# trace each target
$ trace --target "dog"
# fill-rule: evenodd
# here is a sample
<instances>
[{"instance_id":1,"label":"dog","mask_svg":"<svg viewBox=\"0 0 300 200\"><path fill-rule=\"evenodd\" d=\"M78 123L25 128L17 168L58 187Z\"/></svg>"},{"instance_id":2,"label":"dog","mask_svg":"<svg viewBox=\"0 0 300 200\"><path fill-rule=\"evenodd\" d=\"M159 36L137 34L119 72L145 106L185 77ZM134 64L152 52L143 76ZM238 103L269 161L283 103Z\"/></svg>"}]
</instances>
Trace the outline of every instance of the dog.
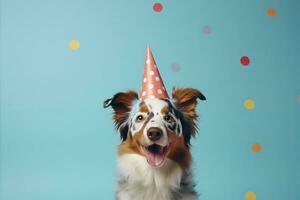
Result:
<instances>
[{"instance_id":1,"label":"dog","mask_svg":"<svg viewBox=\"0 0 300 200\"><path fill-rule=\"evenodd\" d=\"M196 124L198 116L196 112L197 99L206 100L206 98L199 90L191 88L173 88L171 99L151 98L143 100L138 98L138 94L133 91L121 92L116 94L111 98L104 102L104 108L110 107L114 110L113 117L116 128L120 132L121 142L117 149L119 174L117 182L116 199L119 200L194 200L198 199L198 195L195 189L191 167L192 158L190 150L190 139L196 135L198 129Z\"/></svg>"}]
</instances>

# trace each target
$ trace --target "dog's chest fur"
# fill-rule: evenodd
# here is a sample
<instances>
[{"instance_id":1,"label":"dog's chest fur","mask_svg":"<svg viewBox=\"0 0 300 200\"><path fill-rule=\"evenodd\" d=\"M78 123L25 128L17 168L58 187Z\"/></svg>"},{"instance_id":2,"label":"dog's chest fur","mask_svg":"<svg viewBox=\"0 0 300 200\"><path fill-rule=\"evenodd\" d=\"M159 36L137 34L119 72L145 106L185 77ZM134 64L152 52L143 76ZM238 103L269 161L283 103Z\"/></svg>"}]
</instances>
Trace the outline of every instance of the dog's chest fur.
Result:
<instances>
[{"instance_id":1,"label":"dog's chest fur","mask_svg":"<svg viewBox=\"0 0 300 200\"><path fill-rule=\"evenodd\" d=\"M150 167L144 157L136 154L128 154L118 157L118 164L120 173L117 184L117 190L116 199L119 200L197 200L197 195L194 189L194 184L190 172L183 172L181 168L174 162L168 159L162 168L154 168Z\"/></svg>"}]
</instances>

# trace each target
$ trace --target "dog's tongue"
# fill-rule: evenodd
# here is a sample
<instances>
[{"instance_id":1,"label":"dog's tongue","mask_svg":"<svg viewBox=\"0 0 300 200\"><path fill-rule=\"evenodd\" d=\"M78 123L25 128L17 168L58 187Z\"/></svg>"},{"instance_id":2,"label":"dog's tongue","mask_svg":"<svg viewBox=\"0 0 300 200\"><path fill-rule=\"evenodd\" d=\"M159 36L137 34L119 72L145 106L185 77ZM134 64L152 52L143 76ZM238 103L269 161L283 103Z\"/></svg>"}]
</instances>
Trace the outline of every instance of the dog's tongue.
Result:
<instances>
[{"instance_id":1,"label":"dog's tongue","mask_svg":"<svg viewBox=\"0 0 300 200\"><path fill-rule=\"evenodd\" d=\"M145 155L149 164L152 166L156 167L160 165L161 165L164 160L164 155L162 154L157 154L159 153L154 154L147 151L145 153L147 154Z\"/></svg>"}]
</instances>

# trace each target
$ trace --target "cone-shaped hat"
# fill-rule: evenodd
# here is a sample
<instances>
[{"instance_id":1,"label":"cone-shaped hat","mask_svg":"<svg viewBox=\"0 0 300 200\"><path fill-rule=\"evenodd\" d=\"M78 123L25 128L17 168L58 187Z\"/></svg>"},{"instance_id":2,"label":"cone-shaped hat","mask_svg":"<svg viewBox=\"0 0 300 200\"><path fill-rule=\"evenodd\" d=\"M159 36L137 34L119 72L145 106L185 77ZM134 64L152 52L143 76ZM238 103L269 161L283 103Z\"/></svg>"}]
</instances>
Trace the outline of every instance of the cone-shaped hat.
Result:
<instances>
[{"instance_id":1,"label":"cone-shaped hat","mask_svg":"<svg viewBox=\"0 0 300 200\"><path fill-rule=\"evenodd\" d=\"M167 93L163 82L157 67L151 51L149 47L147 47L146 60L145 58L144 71L142 85L140 99L144 100L148 98L156 98L167 99L169 98Z\"/></svg>"}]
</instances>

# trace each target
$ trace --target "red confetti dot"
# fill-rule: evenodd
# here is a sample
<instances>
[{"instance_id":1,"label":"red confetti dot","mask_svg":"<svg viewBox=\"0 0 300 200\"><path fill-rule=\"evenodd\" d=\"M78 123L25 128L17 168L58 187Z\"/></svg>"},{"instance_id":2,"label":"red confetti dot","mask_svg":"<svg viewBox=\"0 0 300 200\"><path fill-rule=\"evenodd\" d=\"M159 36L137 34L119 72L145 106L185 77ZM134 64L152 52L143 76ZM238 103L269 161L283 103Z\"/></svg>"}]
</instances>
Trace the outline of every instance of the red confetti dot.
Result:
<instances>
[{"instance_id":1,"label":"red confetti dot","mask_svg":"<svg viewBox=\"0 0 300 200\"><path fill-rule=\"evenodd\" d=\"M155 3L153 6L153 10L156 12L161 12L163 8L162 4L160 3Z\"/></svg>"},{"instance_id":2,"label":"red confetti dot","mask_svg":"<svg viewBox=\"0 0 300 200\"><path fill-rule=\"evenodd\" d=\"M242 65L246 66L249 65L250 61L249 57L245 56L244 56L242 57L241 57L240 61Z\"/></svg>"}]
</instances>

